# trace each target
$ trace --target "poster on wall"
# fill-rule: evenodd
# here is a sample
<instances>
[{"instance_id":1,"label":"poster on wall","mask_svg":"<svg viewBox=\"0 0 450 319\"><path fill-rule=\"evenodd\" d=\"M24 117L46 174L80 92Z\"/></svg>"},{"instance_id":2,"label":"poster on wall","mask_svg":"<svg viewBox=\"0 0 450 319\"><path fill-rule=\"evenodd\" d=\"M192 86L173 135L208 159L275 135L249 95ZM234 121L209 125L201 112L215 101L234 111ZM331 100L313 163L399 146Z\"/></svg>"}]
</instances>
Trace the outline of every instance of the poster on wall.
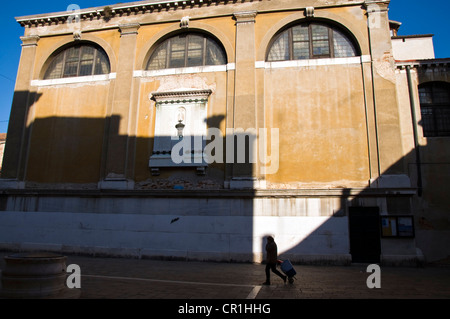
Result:
<instances>
[{"instance_id":1,"label":"poster on wall","mask_svg":"<svg viewBox=\"0 0 450 319\"><path fill-rule=\"evenodd\" d=\"M412 217L398 217L397 224L398 224L397 229L398 227L398 236L403 237L412 237L414 236L414 232L413 223Z\"/></svg>"},{"instance_id":2,"label":"poster on wall","mask_svg":"<svg viewBox=\"0 0 450 319\"><path fill-rule=\"evenodd\" d=\"M382 237L399 238L409 238L414 237L414 225L412 216L381 216L381 233Z\"/></svg>"},{"instance_id":3,"label":"poster on wall","mask_svg":"<svg viewBox=\"0 0 450 319\"><path fill-rule=\"evenodd\" d=\"M381 226L382 232L382 236L385 237L393 237L397 236L397 227L396 218L394 217L382 217L381 221L382 227Z\"/></svg>"}]
</instances>

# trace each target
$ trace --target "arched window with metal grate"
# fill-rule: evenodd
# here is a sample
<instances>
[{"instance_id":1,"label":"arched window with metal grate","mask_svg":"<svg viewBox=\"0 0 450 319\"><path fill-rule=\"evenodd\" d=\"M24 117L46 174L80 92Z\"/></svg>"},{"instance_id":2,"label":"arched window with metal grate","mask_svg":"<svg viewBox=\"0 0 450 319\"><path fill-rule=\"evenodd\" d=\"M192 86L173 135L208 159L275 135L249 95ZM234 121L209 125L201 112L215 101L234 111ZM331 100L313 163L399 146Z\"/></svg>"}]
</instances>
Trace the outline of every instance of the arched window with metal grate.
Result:
<instances>
[{"instance_id":1,"label":"arched window with metal grate","mask_svg":"<svg viewBox=\"0 0 450 319\"><path fill-rule=\"evenodd\" d=\"M222 45L212 38L201 33L184 33L169 38L165 40L156 47L149 59L146 70L156 70L170 68L175 68L192 67L214 65L223 65L227 63L226 55Z\"/></svg>"},{"instance_id":2,"label":"arched window with metal grate","mask_svg":"<svg viewBox=\"0 0 450 319\"><path fill-rule=\"evenodd\" d=\"M341 29L332 25L319 22L308 22L292 26L284 30L275 37L268 51L267 58L268 62L309 59L322 58L329 58L352 57L359 55L357 47L349 35Z\"/></svg>"},{"instance_id":3,"label":"arched window with metal grate","mask_svg":"<svg viewBox=\"0 0 450 319\"><path fill-rule=\"evenodd\" d=\"M55 79L71 77L88 76L106 74L110 73L110 63L107 55L103 49L96 45L84 43L80 43L66 48L53 56L44 76L44 80L51 79Z\"/></svg>"}]
</instances>

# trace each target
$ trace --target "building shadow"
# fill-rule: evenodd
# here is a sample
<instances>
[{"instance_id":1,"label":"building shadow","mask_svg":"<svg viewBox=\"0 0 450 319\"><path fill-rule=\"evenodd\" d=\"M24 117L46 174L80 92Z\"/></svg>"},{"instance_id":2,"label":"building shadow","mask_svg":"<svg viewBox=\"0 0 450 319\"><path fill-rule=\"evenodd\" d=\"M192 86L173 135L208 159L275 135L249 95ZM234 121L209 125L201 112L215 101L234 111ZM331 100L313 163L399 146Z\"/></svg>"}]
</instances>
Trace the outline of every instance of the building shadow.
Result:
<instances>
[{"instance_id":1,"label":"building shadow","mask_svg":"<svg viewBox=\"0 0 450 319\"><path fill-rule=\"evenodd\" d=\"M436 181L436 176L449 177L449 169L437 174L438 167L423 162L417 163L414 150L396 163L369 186L361 189L354 188L277 190L259 189L252 184L253 175L250 151L256 138L249 133L234 137L234 155L243 150L236 141L244 140L245 162L228 165L225 153L222 163L208 164L206 171L201 174L191 166L161 167L158 175L154 175L149 160L153 155L154 139L119 135L120 116L105 118L52 117L38 118L27 127L10 127L4 164L4 181L13 179L25 186L13 188L3 187L0 193L0 248L14 250L41 250L126 257L253 262L264 262L266 235L273 235L279 247L280 258L303 264L350 264L356 262L394 264L421 264L426 254L433 254L437 242L444 242L448 237L448 227L439 225L440 214L428 215L416 207L423 207L424 202L434 202L442 212L448 211L448 191L445 187L437 195L429 186ZM101 184L108 176L111 163L123 163L124 178L134 181L132 189L111 187L113 180ZM218 116L207 119L208 127L219 127L225 117ZM418 172L420 172L423 193L418 194ZM230 187L230 177L239 180L238 187ZM428 146L420 146L420 153L426 157ZM404 174L393 174L399 167L406 167ZM23 92L29 101L40 99Z\"/></svg>"},{"instance_id":2,"label":"building shadow","mask_svg":"<svg viewBox=\"0 0 450 319\"><path fill-rule=\"evenodd\" d=\"M7 138L5 144L4 154L8 154L8 156L4 156L2 164L1 178L6 179L23 179L25 173L23 169L25 165L27 148L27 143L22 143L30 138L33 123L26 123L24 119L28 118L27 114L33 111L34 104L40 99L42 95L41 93L25 91L16 91L13 98L7 134Z\"/></svg>"},{"instance_id":3,"label":"building shadow","mask_svg":"<svg viewBox=\"0 0 450 319\"><path fill-rule=\"evenodd\" d=\"M159 167L152 164L155 139L120 135L118 131L121 118L117 116L103 118L53 117L38 118L27 128L29 136L20 142L13 140L10 145L22 143L27 151L27 160L23 164L24 178L15 173L17 166L9 160L10 152L6 153L6 177L1 180L0 203L0 249L13 250L39 250L114 256L192 260L253 261L253 248L252 219L254 190L248 184L242 189L226 190L224 185L228 167L225 163L225 152L222 163L211 163L205 171L199 174L194 165L175 165L168 167ZM134 181L133 189L116 187L116 181L120 185L122 179L108 179L111 167L116 168L122 160L125 179ZM208 127L219 128L225 116L217 116L207 119ZM152 174L155 168L159 169L158 175Z\"/></svg>"},{"instance_id":4,"label":"building shadow","mask_svg":"<svg viewBox=\"0 0 450 319\"><path fill-rule=\"evenodd\" d=\"M280 259L290 259L301 264L318 264L380 263L387 265L398 265L417 266L447 258L450 254L446 244L450 239L450 226L447 220L450 204L450 190L446 187L441 187L450 177L450 164L448 152L439 150L447 149L448 141L444 138L428 139L426 144L418 144L408 153L383 172L377 179L371 181L371 185L363 189L336 189L332 196L339 203L330 208L326 198L310 196L309 201L316 201L316 207L327 207L316 211L316 226L310 227L302 239L296 242L292 240L295 230L291 229L292 225L298 229L302 228L301 223L292 220L286 232L280 231L278 235L281 244ZM296 216L311 215L301 209L295 212ZM307 211L308 205L297 205ZM403 167L403 174L398 170ZM423 125L419 120L418 125Z\"/></svg>"}]
</instances>

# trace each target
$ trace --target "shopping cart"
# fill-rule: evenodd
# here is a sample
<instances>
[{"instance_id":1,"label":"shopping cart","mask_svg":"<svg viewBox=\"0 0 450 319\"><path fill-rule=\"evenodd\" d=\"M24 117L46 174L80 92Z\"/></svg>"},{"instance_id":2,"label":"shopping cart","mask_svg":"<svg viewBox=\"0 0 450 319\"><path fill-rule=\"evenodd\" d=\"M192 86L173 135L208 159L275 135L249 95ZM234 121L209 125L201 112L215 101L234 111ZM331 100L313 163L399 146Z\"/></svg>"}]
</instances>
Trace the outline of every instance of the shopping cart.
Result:
<instances>
[{"instance_id":1,"label":"shopping cart","mask_svg":"<svg viewBox=\"0 0 450 319\"><path fill-rule=\"evenodd\" d=\"M279 264L282 271L288 278L289 283L293 284L296 275L297 273L292 264L290 261L291 260L285 260L283 261L279 260L278 263Z\"/></svg>"}]
</instances>

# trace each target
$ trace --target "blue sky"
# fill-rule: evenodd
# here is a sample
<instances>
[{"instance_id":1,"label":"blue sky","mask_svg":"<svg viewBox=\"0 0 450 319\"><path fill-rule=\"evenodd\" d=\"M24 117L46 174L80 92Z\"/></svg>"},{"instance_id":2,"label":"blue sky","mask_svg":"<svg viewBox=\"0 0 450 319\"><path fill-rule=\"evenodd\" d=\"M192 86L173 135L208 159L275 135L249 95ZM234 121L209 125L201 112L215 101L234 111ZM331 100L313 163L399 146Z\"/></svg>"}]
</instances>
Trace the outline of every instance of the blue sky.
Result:
<instances>
[{"instance_id":1,"label":"blue sky","mask_svg":"<svg viewBox=\"0 0 450 319\"><path fill-rule=\"evenodd\" d=\"M51 1L22 0L17 2L3 2L1 13L2 47L0 58L0 133L6 133L8 124L17 71L21 50L21 43L20 38L25 30L13 18L20 16L61 11L65 11L70 4L76 4L83 8L102 6L116 3L121 1L93 0ZM402 22L399 35L424 34L435 34L434 42L436 58L450 58L450 25L448 15L450 11L450 0L429 0L425 2L421 0L391 0L389 15L390 19Z\"/></svg>"}]
</instances>

